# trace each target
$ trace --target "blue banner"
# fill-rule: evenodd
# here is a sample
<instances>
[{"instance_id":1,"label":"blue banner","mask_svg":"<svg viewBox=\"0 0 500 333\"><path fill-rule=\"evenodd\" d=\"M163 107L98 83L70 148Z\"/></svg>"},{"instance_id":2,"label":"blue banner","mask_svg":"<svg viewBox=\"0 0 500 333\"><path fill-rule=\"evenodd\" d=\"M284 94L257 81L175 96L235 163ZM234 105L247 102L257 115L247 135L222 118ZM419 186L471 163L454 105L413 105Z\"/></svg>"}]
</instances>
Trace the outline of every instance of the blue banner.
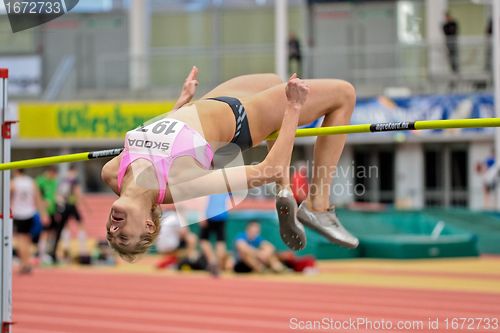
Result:
<instances>
[{"instance_id":1,"label":"blue banner","mask_svg":"<svg viewBox=\"0 0 500 333\"><path fill-rule=\"evenodd\" d=\"M390 98L383 96L371 98L364 98L358 99L354 113L351 120L351 124L356 124L398 122L407 122L421 120L438 120L472 118L485 118L496 117L494 107L494 99L493 94L464 94L442 95L416 96L401 98ZM494 131L492 128L473 128L469 129L463 129L459 131L486 133ZM419 135L439 134L443 130L434 130L432 131L420 131ZM315 127L320 125L319 120L306 127ZM395 135L395 133L386 133L383 135Z\"/></svg>"}]
</instances>

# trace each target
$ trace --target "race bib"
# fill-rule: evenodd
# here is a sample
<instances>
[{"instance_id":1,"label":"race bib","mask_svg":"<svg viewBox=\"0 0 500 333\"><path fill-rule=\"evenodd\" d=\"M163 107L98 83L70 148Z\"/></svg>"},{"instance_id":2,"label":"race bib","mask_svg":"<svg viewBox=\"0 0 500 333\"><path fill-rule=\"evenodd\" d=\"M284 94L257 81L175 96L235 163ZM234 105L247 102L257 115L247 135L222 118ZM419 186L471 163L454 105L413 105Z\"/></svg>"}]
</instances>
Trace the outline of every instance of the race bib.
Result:
<instances>
[{"instance_id":1,"label":"race bib","mask_svg":"<svg viewBox=\"0 0 500 333\"><path fill-rule=\"evenodd\" d=\"M147 125L138 127L137 129L127 132L125 143L125 148L131 152L143 154L165 155L170 156L171 154L172 146L175 141L175 139L185 125L183 122L173 119L164 118Z\"/></svg>"}]
</instances>

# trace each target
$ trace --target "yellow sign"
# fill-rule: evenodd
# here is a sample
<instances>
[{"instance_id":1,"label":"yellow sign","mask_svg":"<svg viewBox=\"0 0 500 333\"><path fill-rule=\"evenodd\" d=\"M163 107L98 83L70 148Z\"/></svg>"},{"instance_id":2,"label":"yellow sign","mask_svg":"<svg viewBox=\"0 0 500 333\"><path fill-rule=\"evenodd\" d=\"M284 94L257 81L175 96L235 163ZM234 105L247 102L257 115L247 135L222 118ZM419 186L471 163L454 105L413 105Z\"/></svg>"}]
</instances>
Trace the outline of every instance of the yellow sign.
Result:
<instances>
[{"instance_id":1,"label":"yellow sign","mask_svg":"<svg viewBox=\"0 0 500 333\"><path fill-rule=\"evenodd\" d=\"M120 139L124 137L125 133L152 118L173 110L174 102L146 102L142 103L128 102L79 102L57 103L19 103L19 137L24 139Z\"/></svg>"}]
</instances>

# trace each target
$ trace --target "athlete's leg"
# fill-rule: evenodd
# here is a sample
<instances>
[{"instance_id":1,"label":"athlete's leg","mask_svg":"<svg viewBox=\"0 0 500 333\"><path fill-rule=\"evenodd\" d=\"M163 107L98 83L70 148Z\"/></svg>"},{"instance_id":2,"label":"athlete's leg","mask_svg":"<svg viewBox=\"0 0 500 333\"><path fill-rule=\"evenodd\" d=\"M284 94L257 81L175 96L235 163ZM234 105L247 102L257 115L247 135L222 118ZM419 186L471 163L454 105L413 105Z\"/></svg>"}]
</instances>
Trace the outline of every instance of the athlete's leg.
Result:
<instances>
[{"instance_id":1,"label":"athlete's leg","mask_svg":"<svg viewBox=\"0 0 500 333\"><path fill-rule=\"evenodd\" d=\"M239 76L224 82L213 89L202 97L202 99L224 96L234 97L239 99L251 96L275 86L284 83L277 74L268 73L270 74L254 74Z\"/></svg>"},{"instance_id":2,"label":"athlete's leg","mask_svg":"<svg viewBox=\"0 0 500 333\"><path fill-rule=\"evenodd\" d=\"M306 124L324 115L323 126L345 125L349 123L355 102L355 90L349 83L339 80L304 80L310 89L308 97L301 111L299 124ZM336 135L318 137L314 151L314 165L310 196L308 202L314 210L325 211L329 206L329 191L334 171L339 159L345 143L346 135ZM255 143L259 143L271 133L279 129L286 104L285 86L281 85L269 89L257 95L246 104L248 111L253 114L254 123L250 123L250 129Z\"/></svg>"},{"instance_id":3,"label":"athlete's leg","mask_svg":"<svg viewBox=\"0 0 500 333\"><path fill-rule=\"evenodd\" d=\"M309 207L316 211L326 211L330 205L330 195L333 178L336 168L344 147L347 135L341 135L321 136L317 138L314 148L314 161L312 183L311 191L306 202ZM340 105L326 112L322 123L322 127L332 126L347 125L350 123L351 115L354 110L356 97L353 86L344 86Z\"/></svg>"},{"instance_id":4,"label":"athlete's leg","mask_svg":"<svg viewBox=\"0 0 500 333\"><path fill-rule=\"evenodd\" d=\"M329 205L329 201L332 178L346 139L345 135L319 137L316 143L314 153L313 178L308 199L295 211L296 205L288 191L279 192L277 200L277 206L281 235L285 243L292 247L297 247L297 236L302 236L298 231L290 228L296 227L295 216L305 225L316 230L331 241L337 244L348 247L356 247L360 242L344 228ZM299 123L305 124L324 116L323 126L342 125L348 124L355 104L355 95L354 88L347 82L336 80L311 80L305 82L309 87L309 96L301 111ZM271 133L278 129L286 100L284 87L274 87L250 99L247 104L248 112L252 113L250 128L254 142L258 143ZM295 234L291 239L287 236Z\"/></svg>"}]
</instances>

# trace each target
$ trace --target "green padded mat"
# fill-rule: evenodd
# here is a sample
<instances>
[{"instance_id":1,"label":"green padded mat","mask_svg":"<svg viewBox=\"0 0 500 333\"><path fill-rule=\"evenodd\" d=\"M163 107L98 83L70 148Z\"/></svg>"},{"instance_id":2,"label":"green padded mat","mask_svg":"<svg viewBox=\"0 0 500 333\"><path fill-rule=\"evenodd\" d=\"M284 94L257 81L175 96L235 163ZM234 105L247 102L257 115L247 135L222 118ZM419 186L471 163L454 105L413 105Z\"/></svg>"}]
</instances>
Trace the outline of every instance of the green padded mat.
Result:
<instances>
[{"instance_id":1,"label":"green padded mat","mask_svg":"<svg viewBox=\"0 0 500 333\"><path fill-rule=\"evenodd\" d=\"M476 235L449 222L449 219L431 216L424 211L400 211L391 209L383 212L362 212L343 210L339 210L338 215L345 226L360 238L360 257L409 259L420 258L475 256L479 255ZM441 232L435 237L431 237L433 231L441 221Z\"/></svg>"},{"instance_id":2,"label":"green padded mat","mask_svg":"<svg viewBox=\"0 0 500 333\"><path fill-rule=\"evenodd\" d=\"M311 230L307 230L308 243L305 249L298 252L297 255L313 255L319 259L332 259L361 257L384 258L396 258L400 259L469 256L475 256L479 255L478 244L479 238L462 226L454 223L455 219L450 218L450 214L438 215L436 211L404 211L390 210L382 212L359 212L339 209L338 214L345 227L360 238L360 246L354 250L344 249L328 242L321 236ZM233 211L230 215L227 225L226 232L229 250L233 250L234 246L233 241L238 233L243 231L246 224L251 220L258 220L261 224L263 237L275 245L278 251L284 251L288 250L280 238L277 217L275 211ZM442 220L443 227L438 237L432 238L431 234L436 226ZM481 218L468 216L470 220L477 224L482 224ZM199 228L196 223L189 227L197 233ZM496 218L490 216L491 220Z\"/></svg>"},{"instance_id":3,"label":"green padded mat","mask_svg":"<svg viewBox=\"0 0 500 333\"><path fill-rule=\"evenodd\" d=\"M432 218L445 221L449 225L474 233L478 238L478 247L480 253L495 254L500 254L500 217L499 213L485 212L475 212L463 209L427 209L423 212Z\"/></svg>"}]
</instances>

